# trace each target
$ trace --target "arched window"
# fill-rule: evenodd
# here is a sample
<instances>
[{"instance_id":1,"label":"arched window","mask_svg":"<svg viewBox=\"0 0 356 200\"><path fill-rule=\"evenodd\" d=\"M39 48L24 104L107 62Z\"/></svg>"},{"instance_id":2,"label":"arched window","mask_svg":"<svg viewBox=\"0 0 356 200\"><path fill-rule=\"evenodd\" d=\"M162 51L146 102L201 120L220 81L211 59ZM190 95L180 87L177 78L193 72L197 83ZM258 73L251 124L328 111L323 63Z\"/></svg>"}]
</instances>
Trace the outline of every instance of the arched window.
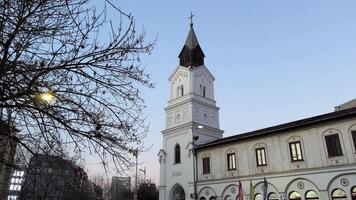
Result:
<instances>
[{"instance_id":1,"label":"arched window","mask_svg":"<svg viewBox=\"0 0 356 200\"><path fill-rule=\"evenodd\" d=\"M319 199L319 196L318 195L315 191L311 190L309 191L307 191L305 197L306 200L315 199Z\"/></svg>"},{"instance_id":2,"label":"arched window","mask_svg":"<svg viewBox=\"0 0 356 200\"><path fill-rule=\"evenodd\" d=\"M354 186L353 188L352 186L351 193L352 200L356 200L356 186Z\"/></svg>"},{"instance_id":3,"label":"arched window","mask_svg":"<svg viewBox=\"0 0 356 200\"><path fill-rule=\"evenodd\" d=\"M304 160L303 156L302 149L301 141L291 141L293 142L289 142L289 148L290 152L291 162L299 161L303 161Z\"/></svg>"},{"instance_id":4,"label":"arched window","mask_svg":"<svg viewBox=\"0 0 356 200\"><path fill-rule=\"evenodd\" d=\"M230 195L226 195L228 196L225 196L224 200L233 200L233 199Z\"/></svg>"},{"instance_id":5,"label":"arched window","mask_svg":"<svg viewBox=\"0 0 356 200\"><path fill-rule=\"evenodd\" d=\"M218 199L214 196L212 196L212 198L211 196L209 200L214 200Z\"/></svg>"},{"instance_id":6,"label":"arched window","mask_svg":"<svg viewBox=\"0 0 356 200\"><path fill-rule=\"evenodd\" d=\"M199 200L206 200L206 198L204 197L200 197Z\"/></svg>"},{"instance_id":7,"label":"arched window","mask_svg":"<svg viewBox=\"0 0 356 200\"><path fill-rule=\"evenodd\" d=\"M270 194L269 192L268 199L269 200L279 200L279 199L276 193L272 192Z\"/></svg>"},{"instance_id":8,"label":"arched window","mask_svg":"<svg viewBox=\"0 0 356 200\"><path fill-rule=\"evenodd\" d=\"M181 91L181 96L185 95L184 94L184 88L182 84L180 89Z\"/></svg>"},{"instance_id":9,"label":"arched window","mask_svg":"<svg viewBox=\"0 0 356 200\"><path fill-rule=\"evenodd\" d=\"M292 191L289 195L289 200L301 200L301 196L298 192L294 191Z\"/></svg>"},{"instance_id":10,"label":"arched window","mask_svg":"<svg viewBox=\"0 0 356 200\"><path fill-rule=\"evenodd\" d=\"M206 97L206 87L205 86L203 87L202 96L205 97Z\"/></svg>"},{"instance_id":11,"label":"arched window","mask_svg":"<svg viewBox=\"0 0 356 200\"><path fill-rule=\"evenodd\" d=\"M227 169L230 170L236 170L236 158L235 153L228 153L227 156Z\"/></svg>"},{"instance_id":12,"label":"arched window","mask_svg":"<svg viewBox=\"0 0 356 200\"><path fill-rule=\"evenodd\" d=\"M179 144L176 144L175 149L175 163L180 163L181 162L180 155L180 148Z\"/></svg>"},{"instance_id":13,"label":"arched window","mask_svg":"<svg viewBox=\"0 0 356 200\"><path fill-rule=\"evenodd\" d=\"M255 200L263 200L263 195L258 193L258 194L255 195Z\"/></svg>"},{"instance_id":14,"label":"arched window","mask_svg":"<svg viewBox=\"0 0 356 200\"><path fill-rule=\"evenodd\" d=\"M345 199L345 200L347 199L347 195L346 195L345 191L339 188L338 188L334 190L333 189L332 195L332 199L339 199L337 200Z\"/></svg>"}]
</instances>

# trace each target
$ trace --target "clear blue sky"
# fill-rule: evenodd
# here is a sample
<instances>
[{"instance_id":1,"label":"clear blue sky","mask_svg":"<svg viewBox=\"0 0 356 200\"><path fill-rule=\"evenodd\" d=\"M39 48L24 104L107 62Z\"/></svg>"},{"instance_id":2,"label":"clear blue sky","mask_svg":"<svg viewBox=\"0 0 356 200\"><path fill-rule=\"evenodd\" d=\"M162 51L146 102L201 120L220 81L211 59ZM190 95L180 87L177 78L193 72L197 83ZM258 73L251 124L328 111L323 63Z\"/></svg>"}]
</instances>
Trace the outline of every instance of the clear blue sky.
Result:
<instances>
[{"instance_id":1,"label":"clear blue sky","mask_svg":"<svg viewBox=\"0 0 356 200\"><path fill-rule=\"evenodd\" d=\"M156 84L156 89L144 90L143 95L147 102L146 112L151 131L144 142L153 147L140 158L148 169L148 176L158 183L159 169L157 154L162 145L162 136L160 131L164 129L164 109L168 100L168 78L178 64L177 57L183 45L188 32L190 11L194 13L194 28L201 46L206 56L205 64L215 77L215 98L220 109L220 126L225 132L224 136L228 136L333 111L333 107L356 97L356 1L352 0L237 0L212 1L202 0L182 0L178 1L156 0L144 1L134 0L114 1L124 12L132 13L138 28L144 27L149 41L158 36L157 43L152 55L143 57L148 72L152 73L152 79ZM103 0L96 0L97 4Z\"/></svg>"}]
</instances>

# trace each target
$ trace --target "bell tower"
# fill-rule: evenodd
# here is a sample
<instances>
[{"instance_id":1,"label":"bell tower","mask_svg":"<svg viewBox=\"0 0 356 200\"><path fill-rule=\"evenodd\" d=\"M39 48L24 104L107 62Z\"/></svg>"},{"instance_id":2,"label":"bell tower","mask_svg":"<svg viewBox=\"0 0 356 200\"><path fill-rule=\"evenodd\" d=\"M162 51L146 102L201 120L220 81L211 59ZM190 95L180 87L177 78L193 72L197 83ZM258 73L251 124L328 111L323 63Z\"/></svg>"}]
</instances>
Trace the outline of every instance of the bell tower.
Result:
<instances>
[{"instance_id":1,"label":"bell tower","mask_svg":"<svg viewBox=\"0 0 356 200\"><path fill-rule=\"evenodd\" d=\"M165 112L166 117L165 128L162 132L163 138L163 147L158 154L160 163L160 200L191 199L191 195L194 194L193 187L193 167L192 144L193 136L200 136L194 144L200 144L205 143L222 138L223 132L220 128L219 121L219 110L214 99L214 82L215 78L204 64L204 60L205 56L201 48L195 33L192 21L189 32L184 45L179 55L179 64L172 73L169 78L169 100ZM204 128L197 129L197 125Z\"/></svg>"}]
</instances>

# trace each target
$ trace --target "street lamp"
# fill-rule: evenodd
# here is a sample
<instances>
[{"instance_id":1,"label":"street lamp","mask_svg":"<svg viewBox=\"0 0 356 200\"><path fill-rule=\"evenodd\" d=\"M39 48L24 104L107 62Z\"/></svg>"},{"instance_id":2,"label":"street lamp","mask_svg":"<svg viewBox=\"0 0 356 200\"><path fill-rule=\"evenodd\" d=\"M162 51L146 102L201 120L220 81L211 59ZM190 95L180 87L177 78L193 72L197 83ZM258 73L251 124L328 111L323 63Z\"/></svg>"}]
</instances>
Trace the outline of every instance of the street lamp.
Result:
<instances>
[{"instance_id":1,"label":"street lamp","mask_svg":"<svg viewBox=\"0 0 356 200\"><path fill-rule=\"evenodd\" d=\"M44 92L40 94L39 97L42 101L44 101L48 103L52 101L53 100L55 96L54 93L50 92Z\"/></svg>"},{"instance_id":2,"label":"street lamp","mask_svg":"<svg viewBox=\"0 0 356 200\"><path fill-rule=\"evenodd\" d=\"M144 182L146 182L146 167L143 168L145 169L139 169L139 171L142 171L144 175Z\"/></svg>"},{"instance_id":3,"label":"street lamp","mask_svg":"<svg viewBox=\"0 0 356 200\"><path fill-rule=\"evenodd\" d=\"M199 138L199 136L195 136L195 132L197 129L201 129L205 127L204 126L199 124L198 125L194 125L193 123L192 132L192 145L193 163L193 177L194 195L194 200L197 200L197 173L197 161L195 147L195 140L196 142Z\"/></svg>"}]
</instances>

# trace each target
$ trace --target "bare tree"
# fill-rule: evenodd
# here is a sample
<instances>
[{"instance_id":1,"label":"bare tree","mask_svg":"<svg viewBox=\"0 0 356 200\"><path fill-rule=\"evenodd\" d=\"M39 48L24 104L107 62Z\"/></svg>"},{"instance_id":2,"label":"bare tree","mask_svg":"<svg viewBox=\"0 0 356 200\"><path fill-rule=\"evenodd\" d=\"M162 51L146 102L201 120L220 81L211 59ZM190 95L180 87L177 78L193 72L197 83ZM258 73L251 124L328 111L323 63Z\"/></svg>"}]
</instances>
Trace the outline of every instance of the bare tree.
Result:
<instances>
[{"instance_id":1,"label":"bare tree","mask_svg":"<svg viewBox=\"0 0 356 200\"><path fill-rule=\"evenodd\" d=\"M153 42L144 42L145 34L136 32L132 16L124 13L107 0L102 2L116 10L118 15L118 20L112 21L106 18L106 7L100 12L87 0L1 0L0 5L0 112L1 120L12 125L21 132L10 137L6 130L0 133L7 136L16 141L19 148L34 154L40 153L81 157L83 152L90 153L99 157L106 169L108 162L112 162L119 171L126 169L131 163L131 156L127 153L129 149L136 149L147 132L147 126L142 115L144 101L140 94L140 88L149 88L153 87L148 74L144 71L144 67L140 61L140 55L152 52Z\"/></svg>"}]
</instances>

